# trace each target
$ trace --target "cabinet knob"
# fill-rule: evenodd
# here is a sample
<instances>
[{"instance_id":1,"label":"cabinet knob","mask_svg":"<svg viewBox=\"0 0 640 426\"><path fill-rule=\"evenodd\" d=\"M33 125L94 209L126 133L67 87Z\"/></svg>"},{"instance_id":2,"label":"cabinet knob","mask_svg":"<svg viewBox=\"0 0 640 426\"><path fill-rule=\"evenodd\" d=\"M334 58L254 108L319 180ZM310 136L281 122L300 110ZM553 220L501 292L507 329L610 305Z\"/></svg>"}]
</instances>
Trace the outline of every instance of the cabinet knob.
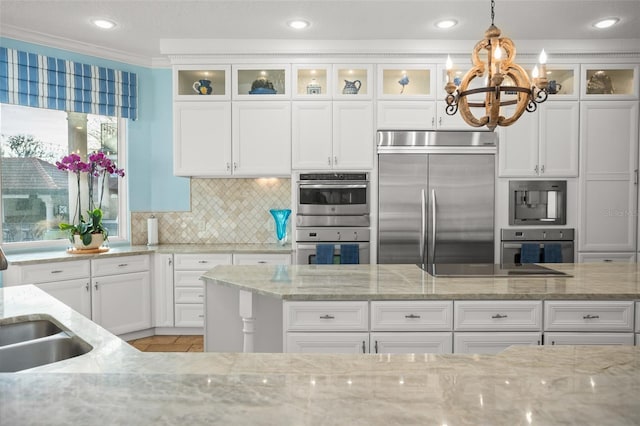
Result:
<instances>
[{"instance_id":1,"label":"cabinet knob","mask_svg":"<svg viewBox=\"0 0 640 426\"><path fill-rule=\"evenodd\" d=\"M334 156L334 165L338 165L338 157L336 156Z\"/></svg>"},{"instance_id":2,"label":"cabinet knob","mask_svg":"<svg viewBox=\"0 0 640 426\"><path fill-rule=\"evenodd\" d=\"M538 174L539 172L539 168L537 164L534 169L535 173Z\"/></svg>"},{"instance_id":3,"label":"cabinet knob","mask_svg":"<svg viewBox=\"0 0 640 426\"><path fill-rule=\"evenodd\" d=\"M234 162L233 165L234 170L237 170L237 162Z\"/></svg>"},{"instance_id":4,"label":"cabinet knob","mask_svg":"<svg viewBox=\"0 0 640 426\"><path fill-rule=\"evenodd\" d=\"M435 126L435 117L432 117L432 126Z\"/></svg>"},{"instance_id":5,"label":"cabinet knob","mask_svg":"<svg viewBox=\"0 0 640 426\"><path fill-rule=\"evenodd\" d=\"M545 165L542 165L540 171L541 173L545 173Z\"/></svg>"},{"instance_id":6,"label":"cabinet knob","mask_svg":"<svg viewBox=\"0 0 640 426\"><path fill-rule=\"evenodd\" d=\"M97 281L94 285L95 290L98 290L98 284Z\"/></svg>"},{"instance_id":7,"label":"cabinet knob","mask_svg":"<svg viewBox=\"0 0 640 426\"><path fill-rule=\"evenodd\" d=\"M86 283L85 288L88 293L90 291L90 287L89 283Z\"/></svg>"},{"instance_id":8,"label":"cabinet knob","mask_svg":"<svg viewBox=\"0 0 640 426\"><path fill-rule=\"evenodd\" d=\"M328 165L331 166L331 158L329 155L328 160Z\"/></svg>"},{"instance_id":9,"label":"cabinet knob","mask_svg":"<svg viewBox=\"0 0 640 426\"><path fill-rule=\"evenodd\" d=\"M227 162L226 165L226 170L229 171L230 171L231 167L229 162Z\"/></svg>"}]
</instances>

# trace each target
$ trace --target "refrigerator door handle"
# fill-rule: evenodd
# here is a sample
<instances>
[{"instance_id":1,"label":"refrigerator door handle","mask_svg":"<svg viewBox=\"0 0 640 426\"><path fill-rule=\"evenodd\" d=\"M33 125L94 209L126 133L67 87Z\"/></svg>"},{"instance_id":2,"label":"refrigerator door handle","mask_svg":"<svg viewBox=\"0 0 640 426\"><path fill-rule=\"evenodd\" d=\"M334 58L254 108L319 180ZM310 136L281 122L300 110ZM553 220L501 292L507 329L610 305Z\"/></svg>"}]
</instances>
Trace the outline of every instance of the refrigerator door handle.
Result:
<instances>
[{"instance_id":1,"label":"refrigerator door handle","mask_svg":"<svg viewBox=\"0 0 640 426\"><path fill-rule=\"evenodd\" d=\"M435 189L431 189L432 207L432 236L431 234L432 239L431 250L431 263L436 264L436 241L437 227L436 204L436 196Z\"/></svg>"},{"instance_id":2,"label":"refrigerator door handle","mask_svg":"<svg viewBox=\"0 0 640 426\"><path fill-rule=\"evenodd\" d=\"M427 210L426 201L426 197L425 190L421 189L420 199L421 211L420 236L420 243L419 241L420 247L419 249L420 253L420 259L423 264L427 263L426 262L425 255L426 241L426 237L425 233L426 229L426 208Z\"/></svg>"}]
</instances>

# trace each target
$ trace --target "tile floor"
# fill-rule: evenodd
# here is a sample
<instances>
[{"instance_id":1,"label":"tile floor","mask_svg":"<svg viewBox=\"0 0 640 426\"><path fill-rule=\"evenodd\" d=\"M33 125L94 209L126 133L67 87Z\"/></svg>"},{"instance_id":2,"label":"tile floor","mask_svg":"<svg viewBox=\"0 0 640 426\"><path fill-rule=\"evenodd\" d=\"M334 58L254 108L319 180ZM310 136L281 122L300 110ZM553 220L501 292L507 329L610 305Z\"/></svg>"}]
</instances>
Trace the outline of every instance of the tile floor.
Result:
<instances>
[{"instance_id":1,"label":"tile floor","mask_svg":"<svg viewBox=\"0 0 640 426\"><path fill-rule=\"evenodd\" d=\"M203 352L203 335L158 335L132 340L127 342L139 350L145 352Z\"/></svg>"}]
</instances>

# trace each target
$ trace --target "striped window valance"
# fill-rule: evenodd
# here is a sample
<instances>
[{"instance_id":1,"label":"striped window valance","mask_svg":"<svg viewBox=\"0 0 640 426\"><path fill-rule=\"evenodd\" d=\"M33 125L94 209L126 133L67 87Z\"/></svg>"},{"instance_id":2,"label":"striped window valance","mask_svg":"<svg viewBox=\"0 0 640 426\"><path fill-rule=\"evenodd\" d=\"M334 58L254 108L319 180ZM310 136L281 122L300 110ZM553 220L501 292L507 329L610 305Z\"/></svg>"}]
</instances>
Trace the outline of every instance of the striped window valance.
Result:
<instances>
[{"instance_id":1,"label":"striped window valance","mask_svg":"<svg viewBox=\"0 0 640 426\"><path fill-rule=\"evenodd\" d=\"M0 47L0 102L12 104L102 115L117 116L133 119L137 119L137 77L135 73L128 72L49 57L8 48Z\"/></svg>"}]
</instances>

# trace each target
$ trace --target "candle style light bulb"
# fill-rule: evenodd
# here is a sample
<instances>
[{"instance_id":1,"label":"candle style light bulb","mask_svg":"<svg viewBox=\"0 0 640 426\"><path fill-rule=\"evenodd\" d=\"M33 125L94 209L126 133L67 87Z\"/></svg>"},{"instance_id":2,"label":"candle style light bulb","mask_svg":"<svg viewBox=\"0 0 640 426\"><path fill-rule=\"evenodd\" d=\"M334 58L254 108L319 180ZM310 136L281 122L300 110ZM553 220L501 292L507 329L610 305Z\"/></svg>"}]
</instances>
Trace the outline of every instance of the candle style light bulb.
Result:
<instances>
[{"instance_id":1,"label":"candle style light bulb","mask_svg":"<svg viewBox=\"0 0 640 426\"><path fill-rule=\"evenodd\" d=\"M532 72L532 76L535 80L536 79L539 77L539 71L537 65L533 68Z\"/></svg>"},{"instance_id":2,"label":"candle style light bulb","mask_svg":"<svg viewBox=\"0 0 640 426\"><path fill-rule=\"evenodd\" d=\"M453 64L449 54L447 57L446 64L446 69L448 81L446 82L451 83L452 81L452 74Z\"/></svg>"},{"instance_id":3,"label":"candle style light bulb","mask_svg":"<svg viewBox=\"0 0 640 426\"><path fill-rule=\"evenodd\" d=\"M547 55L543 48L539 56L539 63L542 65L546 64L547 60Z\"/></svg>"}]
</instances>

